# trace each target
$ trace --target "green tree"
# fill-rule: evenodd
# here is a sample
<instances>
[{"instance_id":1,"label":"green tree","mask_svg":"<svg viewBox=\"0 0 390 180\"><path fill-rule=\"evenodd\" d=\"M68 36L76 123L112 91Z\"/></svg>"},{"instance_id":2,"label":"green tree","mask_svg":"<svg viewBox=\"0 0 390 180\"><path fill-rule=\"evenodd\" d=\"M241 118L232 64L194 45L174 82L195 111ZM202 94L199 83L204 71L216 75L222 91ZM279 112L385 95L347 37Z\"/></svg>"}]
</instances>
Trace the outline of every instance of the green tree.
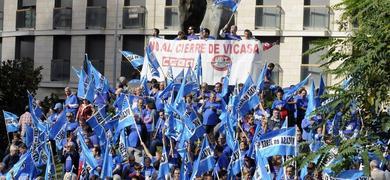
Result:
<instances>
[{"instance_id":1,"label":"green tree","mask_svg":"<svg viewBox=\"0 0 390 180\"><path fill-rule=\"evenodd\" d=\"M336 173L350 168L352 164L352 157L357 156L362 157L364 165L364 171L367 176L369 173L369 161L368 154L373 153L381 157L380 147L374 143L378 141L387 141L390 136L389 132L390 128L390 117L383 107L389 106L390 94L390 9L390 1L378 0L344 0L339 4L334 7L334 8L343 12L340 24L340 29L347 29L349 24L354 24L358 26L352 29L352 33L346 38L335 38L318 41L316 47L305 53L308 54L325 50L327 51L322 57L323 64L322 67L329 73L340 79L345 79L344 83L337 84L328 88L329 94L324 96L331 102L317 110L317 113L321 113L327 117L326 119L331 119L336 112L342 112L342 119L339 128L343 129L347 121L351 119L351 109L358 109L358 115L362 120L362 128L358 137L346 140L341 140L340 144L337 148L336 159L341 160L336 164L329 165ZM336 145L326 145L320 149L317 153L304 154L297 158L301 168L314 158L319 157L316 169L320 172L325 166L330 167L326 164L332 157L331 149L336 147ZM339 137L334 137L335 141Z\"/></svg>"},{"instance_id":2,"label":"green tree","mask_svg":"<svg viewBox=\"0 0 390 180\"><path fill-rule=\"evenodd\" d=\"M28 99L27 92L28 91L34 94L37 89L42 77L41 73L42 67L34 68L33 61L30 59L17 59L15 60L10 60L2 61L0 67L0 109L1 113L0 118L1 121L0 126L0 142L3 144L7 144L7 139L5 127L2 110L4 110L20 115L24 112L25 107L28 103Z\"/></svg>"}]
</instances>

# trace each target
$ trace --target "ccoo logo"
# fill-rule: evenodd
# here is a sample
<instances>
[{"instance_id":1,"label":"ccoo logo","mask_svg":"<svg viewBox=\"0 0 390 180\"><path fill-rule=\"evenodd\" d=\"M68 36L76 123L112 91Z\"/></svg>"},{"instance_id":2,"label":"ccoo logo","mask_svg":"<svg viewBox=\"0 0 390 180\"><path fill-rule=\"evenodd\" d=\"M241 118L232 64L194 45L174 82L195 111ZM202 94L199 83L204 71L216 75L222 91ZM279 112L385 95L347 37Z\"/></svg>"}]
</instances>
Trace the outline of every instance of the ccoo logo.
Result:
<instances>
[{"instance_id":1,"label":"ccoo logo","mask_svg":"<svg viewBox=\"0 0 390 180\"><path fill-rule=\"evenodd\" d=\"M225 71L229 68L228 67L232 62L230 57L225 55L217 55L212 58L211 63L212 67L218 71Z\"/></svg>"}]
</instances>

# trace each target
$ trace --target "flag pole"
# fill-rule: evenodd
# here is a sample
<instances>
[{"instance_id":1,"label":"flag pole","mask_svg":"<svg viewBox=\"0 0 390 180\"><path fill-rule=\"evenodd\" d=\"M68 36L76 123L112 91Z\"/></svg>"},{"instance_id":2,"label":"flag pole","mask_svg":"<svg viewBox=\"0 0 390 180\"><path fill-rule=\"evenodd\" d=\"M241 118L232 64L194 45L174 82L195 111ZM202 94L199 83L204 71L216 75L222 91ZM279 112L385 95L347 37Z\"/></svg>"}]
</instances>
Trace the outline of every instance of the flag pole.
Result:
<instances>
[{"instance_id":1,"label":"flag pole","mask_svg":"<svg viewBox=\"0 0 390 180\"><path fill-rule=\"evenodd\" d=\"M52 156L51 156L54 167L54 174L56 178L54 179L58 180L56 169L54 158L53 150L52 149L51 143L52 142L48 141L48 144L50 148L50 153L51 151ZM73 172L72 173L73 175Z\"/></svg>"},{"instance_id":2,"label":"flag pole","mask_svg":"<svg viewBox=\"0 0 390 180\"><path fill-rule=\"evenodd\" d=\"M295 142L294 140L295 146L295 150L294 154L296 158L297 157L299 149L297 137L297 133L298 127L296 124L295 129L296 127L295 132ZM298 177L298 169L297 165L298 165L296 160L294 161L295 167L295 176Z\"/></svg>"}]
</instances>

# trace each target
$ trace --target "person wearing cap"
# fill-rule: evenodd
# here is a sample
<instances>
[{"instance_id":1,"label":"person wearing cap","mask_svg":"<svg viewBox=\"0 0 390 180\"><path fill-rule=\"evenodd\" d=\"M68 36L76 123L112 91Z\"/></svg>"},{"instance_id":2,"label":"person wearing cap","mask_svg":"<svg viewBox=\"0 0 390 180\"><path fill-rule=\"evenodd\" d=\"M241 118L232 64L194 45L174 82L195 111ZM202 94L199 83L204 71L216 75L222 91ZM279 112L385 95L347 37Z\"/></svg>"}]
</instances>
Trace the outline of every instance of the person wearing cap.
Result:
<instances>
[{"instance_id":1,"label":"person wearing cap","mask_svg":"<svg viewBox=\"0 0 390 180\"><path fill-rule=\"evenodd\" d=\"M63 90L65 91L66 99L64 104L66 112L70 112L74 114L74 115L78 113L77 112L79 105L77 97L75 94L73 94L70 88L71 87L67 87Z\"/></svg>"},{"instance_id":2,"label":"person wearing cap","mask_svg":"<svg viewBox=\"0 0 390 180\"><path fill-rule=\"evenodd\" d=\"M207 28L203 28L201 31L200 36L201 34L200 39L207 40L215 40L216 38L210 35L210 30Z\"/></svg>"},{"instance_id":3,"label":"person wearing cap","mask_svg":"<svg viewBox=\"0 0 390 180\"><path fill-rule=\"evenodd\" d=\"M63 107L61 103L56 103L53 109L53 113L48 117L48 121L50 124L54 124L57 120L59 116L63 109Z\"/></svg>"},{"instance_id":4,"label":"person wearing cap","mask_svg":"<svg viewBox=\"0 0 390 180\"><path fill-rule=\"evenodd\" d=\"M199 38L199 36L195 34L195 30L193 26L190 26L188 29L187 41L188 40L198 40Z\"/></svg>"},{"instance_id":5,"label":"person wearing cap","mask_svg":"<svg viewBox=\"0 0 390 180\"><path fill-rule=\"evenodd\" d=\"M219 34L223 39L230 40L241 40L241 38L238 34L237 36L237 29L238 29L236 25L232 25L229 32L227 32L227 25L222 29L221 29Z\"/></svg>"}]
</instances>

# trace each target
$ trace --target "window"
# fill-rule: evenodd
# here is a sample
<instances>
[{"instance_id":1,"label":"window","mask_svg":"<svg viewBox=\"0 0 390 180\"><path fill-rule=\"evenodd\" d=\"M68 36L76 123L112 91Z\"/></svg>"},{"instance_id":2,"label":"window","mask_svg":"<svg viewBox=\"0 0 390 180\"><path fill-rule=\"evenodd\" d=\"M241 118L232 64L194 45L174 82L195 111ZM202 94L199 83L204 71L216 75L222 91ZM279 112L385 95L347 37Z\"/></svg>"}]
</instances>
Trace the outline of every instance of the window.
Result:
<instances>
[{"instance_id":1,"label":"window","mask_svg":"<svg viewBox=\"0 0 390 180\"><path fill-rule=\"evenodd\" d=\"M87 2L87 6L95 6L106 7L106 0L88 0Z\"/></svg>"},{"instance_id":2,"label":"window","mask_svg":"<svg viewBox=\"0 0 390 180\"><path fill-rule=\"evenodd\" d=\"M255 20L255 24L256 28L263 29L281 29L282 10L280 6L280 0L258 0L256 1Z\"/></svg>"},{"instance_id":3,"label":"window","mask_svg":"<svg viewBox=\"0 0 390 180\"><path fill-rule=\"evenodd\" d=\"M18 0L18 8L16 12L16 27L17 29L22 28L35 28L35 24L36 14L35 10L36 2L35 0Z\"/></svg>"},{"instance_id":4,"label":"window","mask_svg":"<svg viewBox=\"0 0 390 180\"><path fill-rule=\"evenodd\" d=\"M54 36L53 43L53 58L51 62L51 81L65 81L69 80L70 72L70 57L71 41L71 37L69 36Z\"/></svg>"},{"instance_id":5,"label":"window","mask_svg":"<svg viewBox=\"0 0 390 180\"><path fill-rule=\"evenodd\" d=\"M143 56L144 56L145 36L139 35L127 35L123 36L123 50L131 51L132 52L138 55ZM139 72L135 69L133 67L128 61L129 60L125 59L122 55L121 68L121 76L125 76L128 79L134 79L139 78Z\"/></svg>"},{"instance_id":6,"label":"window","mask_svg":"<svg viewBox=\"0 0 390 180\"><path fill-rule=\"evenodd\" d=\"M329 6L329 0L305 0L304 3L304 29L321 29L319 30L329 29L330 25L330 21L332 17L332 12L330 7Z\"/></svg>"},{"instance_id":7,"label":"window","mask_svg":"<svg viewBox=\"0 0 390 180\"><path fill-rule=\"evenodd\" d=\"M91 36L86 36L86 47L85 51L87 55L88 54L89 59L98 71L102 74L104 74L104 70L105 50L105 36L103 35L89 35Z\"/></svg>"},{"instance_id":8,"label":"window","mask_svg":"<svg viewBox=\"0 0 390 180\"><path fill-rule=\"evenodd\" d=\"M72 0L55 0L55 7L58 8L63 8L67 7L68 8L72 8Z\"/></svg>"},{"instance_id":9,"label":"window","mask_svg":"<svg viewBox=\"0 0 390 180\"><path fill-rule=\"evenodd\" d=\"M129 29L130 28L144 28L145 20L145 11L146 13L145 4L145 0L125 0L125 3L123 9L123 28Z\"/></svg>"},{"instance_id":10,"label":"window","mask_svg":"<svg viewBox=\"0 0 390 180\"><path fill-rule=\"evenodd\" d=\"M16 59L27 58L33 60L34 60L34 48L35 44L34 37L32 36L18 36L20 37L16 37L16 41L15 56Z\"/></svg>"},{"instance_id":11,"label":"window","mask_svg":"<svg viewBox=\"0 0 390 180\"><path fill-rule=\"evenodd\" d=\"M55 7L53 11L53 28L56 29L70 29L72 24L72 0L56 0L55 3Z\"/></svg>"},{"instance_id":12,"label":"window","mask_svg":"<svg viewBox=\"0 0 390 180\"><path fill-rule=\"evenodd\" d=\"M18 9L28 8L30 7L34 7L35 9L36 4L36 0L18 0Z\"/></svg>"},{"instance_id":13,"label":"window","mask_svg":"<svg viewBox=\"0 0 390 180\"><path fill-rule=\"evenodd\" d=\"M322 70L320 67L321 63L320 60L320 56L326 52L325 50L323 51L312 54L302 56L301 75L301 80L305 79L311 73L311 77L314 81L317 88L319 86L320 76L322 74ZM302 49L303 53L312 48L315 47L314 41L319 40L321 39L319 38L305 37L303 39ZM324 73L323 77L326 84L327 78L327 77Z\"/></svg>"},{"instance_id":14,"label":"window","mask_svg":"<svg viewBox=\"0 0 390 180\"><path fill-rule=\"evenodd\" d=\"M106 26L106 4L107 4L106 0L88 0L87 6L86 17L86 28L89 29L98 29L105 28Z\"/></svg>"},{"instance_id":15,"label":"window","mask_svg":"<svg viewBox=\"0 0 390 180\"><path fill-rule=\"evenodd\" d=\"M125 0L124 2L124 6L145 6L145 0Z\"/></svg>"},{"instance_id":16,"label":"window","mask_svg":"<svg viewBox=\"0 0 390 180\"><path fill-rule=\"evenodd\" d=\"M179 24L179 16L178 1L176 0L166 0L165 13L165 18L164 20L165 28L172 29L178 29L180 25Z\"/></svg>"}]
</instances>

